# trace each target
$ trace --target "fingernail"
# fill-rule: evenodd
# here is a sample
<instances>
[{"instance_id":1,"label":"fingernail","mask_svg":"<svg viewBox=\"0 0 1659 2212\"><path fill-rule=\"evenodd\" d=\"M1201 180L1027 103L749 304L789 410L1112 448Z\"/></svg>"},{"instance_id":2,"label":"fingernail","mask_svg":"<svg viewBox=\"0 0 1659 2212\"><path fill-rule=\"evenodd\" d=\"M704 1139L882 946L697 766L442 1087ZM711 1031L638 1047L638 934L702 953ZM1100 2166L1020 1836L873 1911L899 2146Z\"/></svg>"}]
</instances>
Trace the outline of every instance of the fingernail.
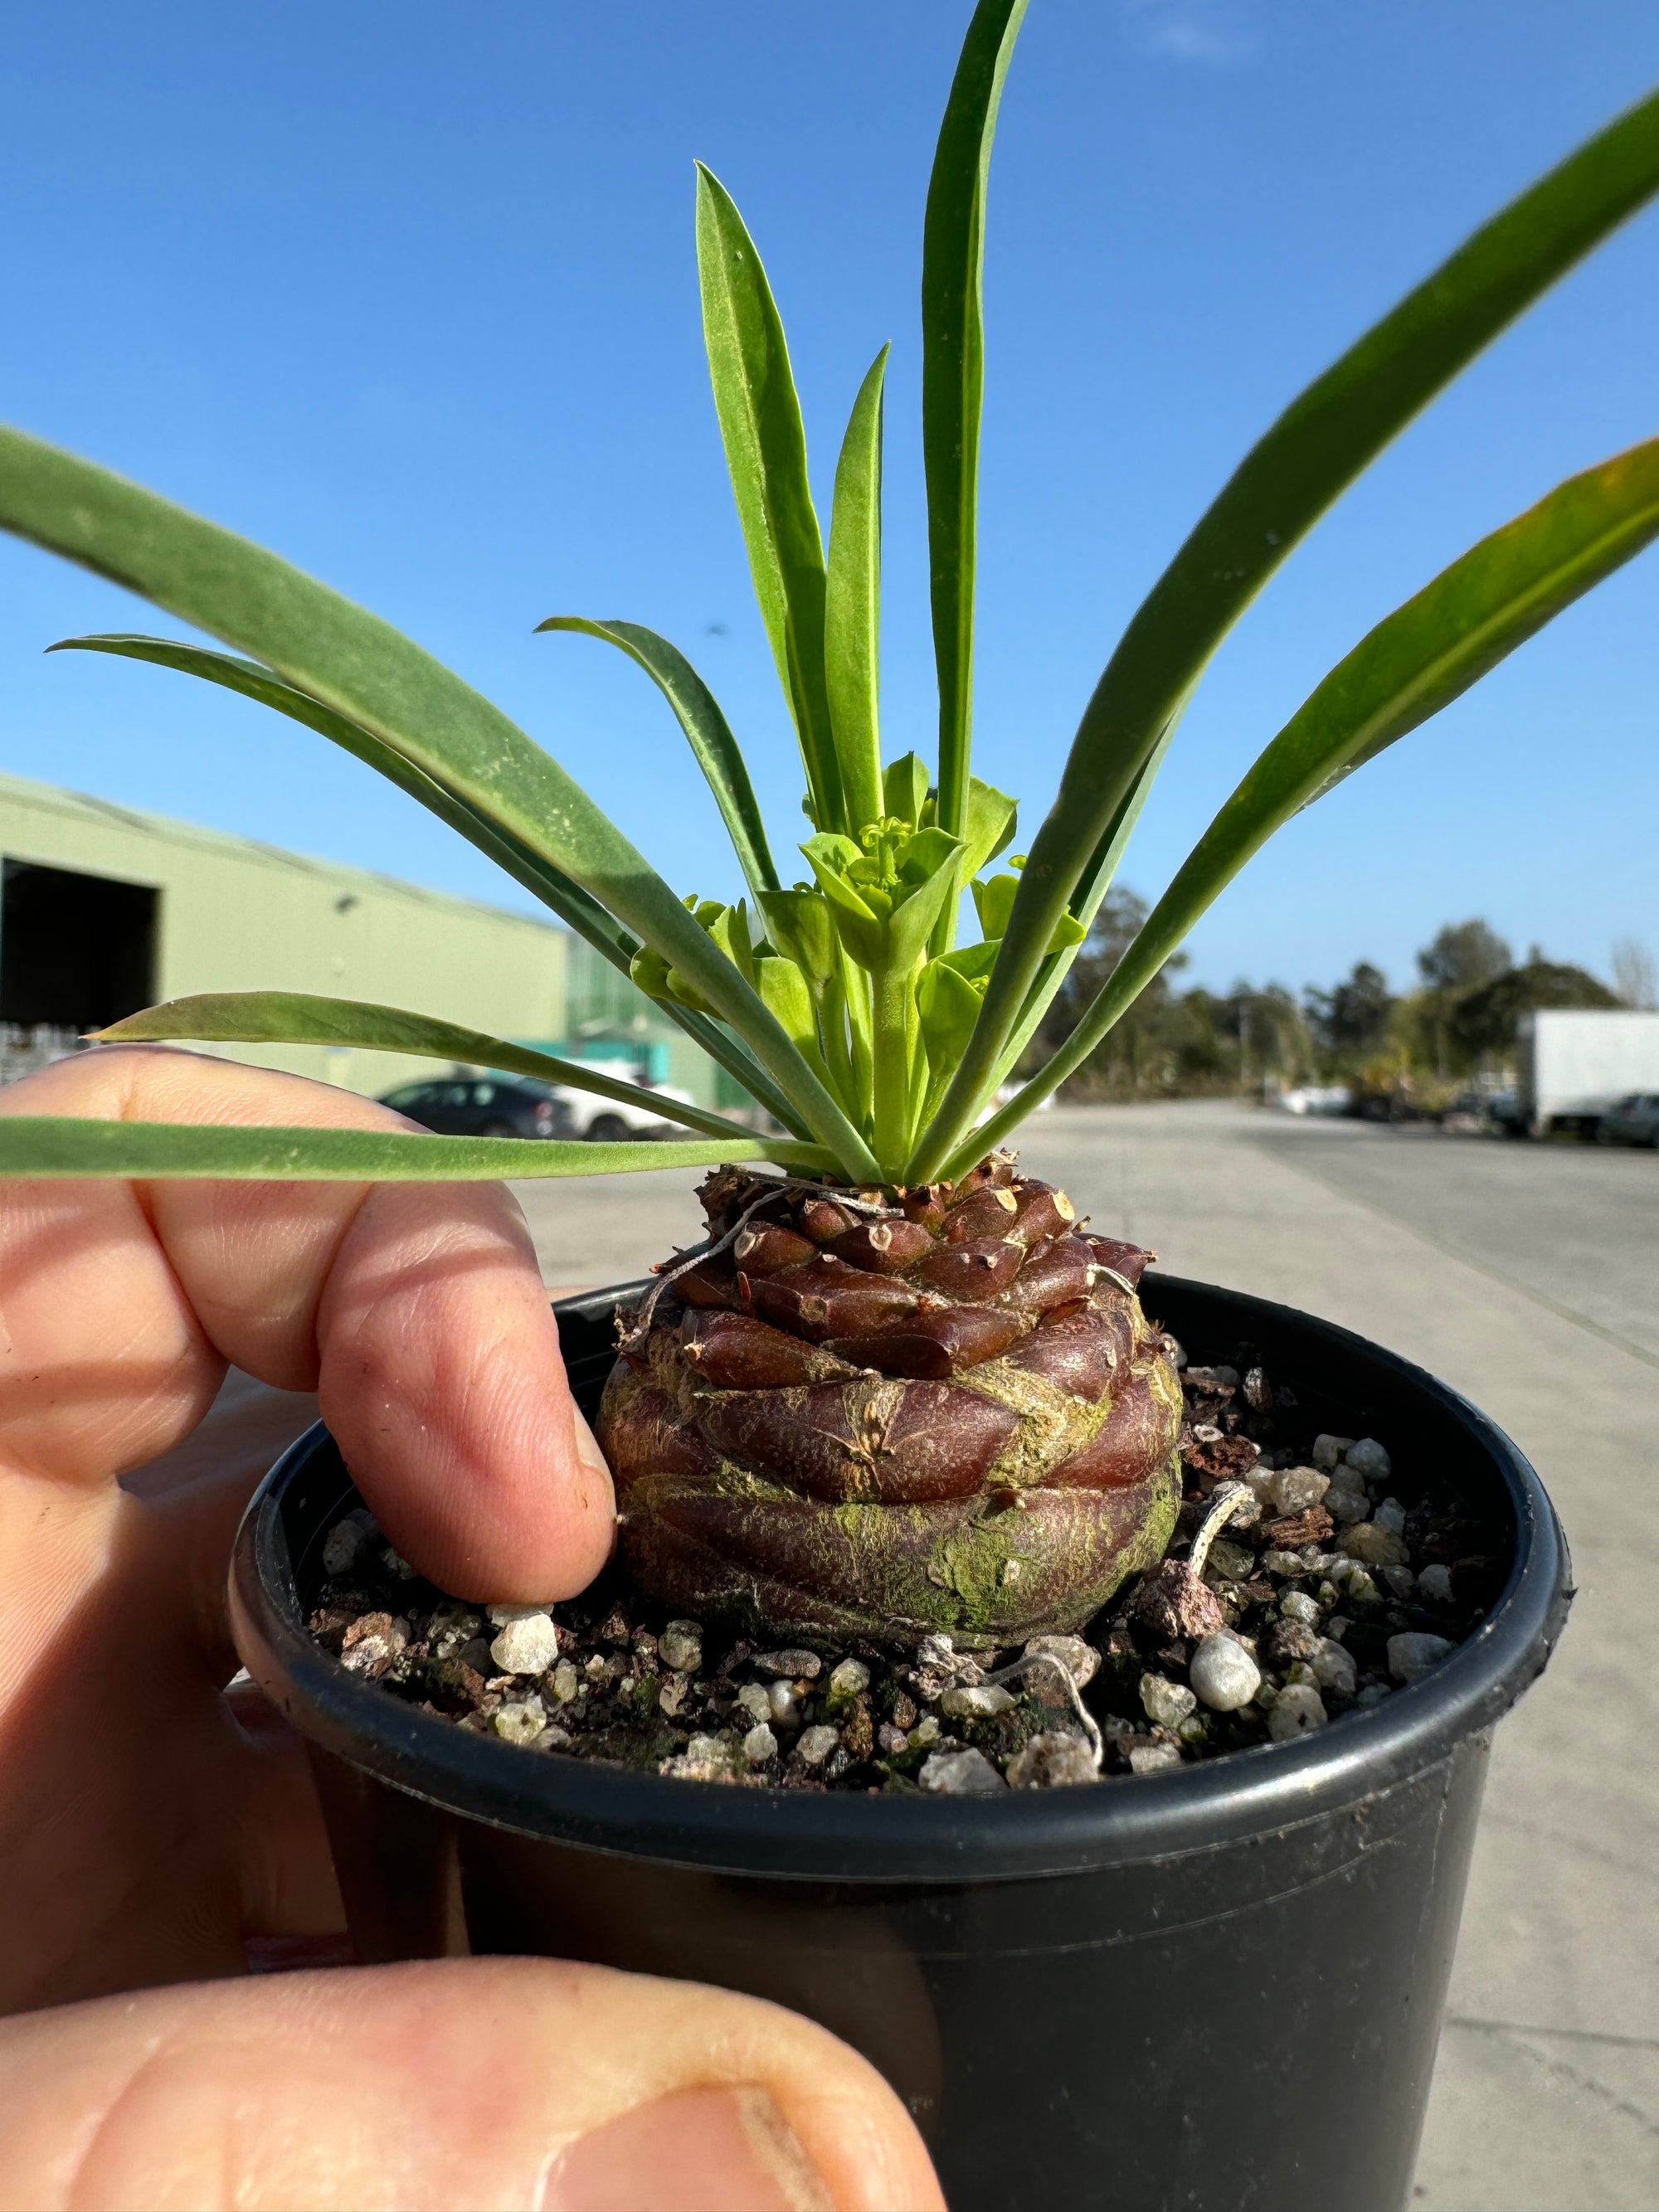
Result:
<instances>
[{"instance_id":1,"label":"fingernail","mask_svg":"<svg viewBox=\"0 0 1659 2212\"><path fill-rule=\"evenodd\" d=\"M611 1479L611 1472L605 1456L590 1425L580 1409L573 1404L571 1408L574 1445L577 1456L590 1471L603 1475L608 1483Z\"/></svg>"},{"instance_id":2,"label":"fingernail","mask_svg":"<svg viewBox=\"0 0 1659 2212\"><path fill-rule=\"evenodd\" d=\"M546 2176L537 2212L834 2212L833 2201L770 2094L753 2086L700 2087L672 2093L634 2108L576 2141L560 2154Z\"/></svg>"}]
</instances>

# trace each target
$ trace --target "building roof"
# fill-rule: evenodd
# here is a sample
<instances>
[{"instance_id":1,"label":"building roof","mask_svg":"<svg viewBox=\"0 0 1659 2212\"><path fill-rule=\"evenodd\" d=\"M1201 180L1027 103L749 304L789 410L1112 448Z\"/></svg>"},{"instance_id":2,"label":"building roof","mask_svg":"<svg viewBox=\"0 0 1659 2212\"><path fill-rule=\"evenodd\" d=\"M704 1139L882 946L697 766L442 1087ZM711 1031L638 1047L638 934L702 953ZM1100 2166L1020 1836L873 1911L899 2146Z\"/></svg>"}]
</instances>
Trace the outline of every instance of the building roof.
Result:
<instances>
[{"instance_id":1,"label":"building roof","mask_svg":"<svg viewBox=\"0 0 1659 2212\"><path fill-rule=\"evenodd\" d=\"M166 843L212 852L221 856L300 873L344 886L367 887L434 907L462 909L565 933L563 925L552 917L419 886L392 876L300 854L260 840L248 838L128 807L88 795L0 773L0 811L10 801L96 826L113 826Z\"/></svg>"}]
</instances>

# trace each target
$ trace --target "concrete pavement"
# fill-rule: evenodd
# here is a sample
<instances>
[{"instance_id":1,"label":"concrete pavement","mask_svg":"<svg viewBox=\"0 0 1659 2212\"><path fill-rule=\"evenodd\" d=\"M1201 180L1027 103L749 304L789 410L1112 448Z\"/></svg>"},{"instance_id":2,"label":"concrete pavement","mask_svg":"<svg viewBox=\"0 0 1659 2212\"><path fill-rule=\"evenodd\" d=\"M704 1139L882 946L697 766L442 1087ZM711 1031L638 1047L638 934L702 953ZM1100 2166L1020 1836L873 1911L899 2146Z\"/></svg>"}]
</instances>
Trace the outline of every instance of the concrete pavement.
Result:
<instances>
[{"instance_id":1,"label":"concrete pavement","mask_svg":"<svg viewBox=\"0 0 1659 2212\"><path fill-rule=\"evenodd\" d=\"M1263 1294L1338 1320L1437 1371L1482 1405L1527 1450L1558 1501L1572 1545L1581 1590L1571 1629L1550 1671L1499 1732L1414 2197L1425 2212L1652 2212L1659 2203L1659 1159L1291 1122L1245 1107L1208 1103L1054 1111L1033 1123L1024 1146L1027 1165L1061 1183L1102 1230L1156 1247L1166 1268ZM651 1174L612 1181L520 1187L550 1283L625 1279L698 1231L686 1176Z\"/></svg>"}]
</instances>

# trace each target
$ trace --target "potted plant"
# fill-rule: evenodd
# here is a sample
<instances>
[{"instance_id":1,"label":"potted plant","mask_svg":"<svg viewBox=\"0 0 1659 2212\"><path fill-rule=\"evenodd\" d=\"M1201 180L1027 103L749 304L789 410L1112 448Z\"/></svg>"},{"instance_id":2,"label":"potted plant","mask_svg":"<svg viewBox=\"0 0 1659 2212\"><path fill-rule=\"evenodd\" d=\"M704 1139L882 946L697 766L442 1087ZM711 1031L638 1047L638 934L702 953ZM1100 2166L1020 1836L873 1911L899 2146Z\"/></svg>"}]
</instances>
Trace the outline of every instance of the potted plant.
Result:
<instances>
[{"instance_id":1,"label":"potted plant","mask_svg":"<svg viewBox=\"0 0 1659 2212\"><path fill-rule=\"evenodd\" d=\"M632 623L551 617L625 651L661 689L714 792L748 888L737 902L682 901L561 768L495 708L389 627L264 551L73 456L0 432L0 524L140 592L237 650L121 635L65 641L183 671L267 703L356 754L458 830L645 990L766 1109L772 1133L418 1013L270 992L177 1001L114 1025L109 1038L353 1043L540 1075L675 1121L696 1137L665 1147L18 1119L0 1121L3 1173L453 1180L705 1166L708 1238L641 1284L566 1304L560 1322L573 1383L602 1424L623 1504L621 1639L589 1613L564 1632L656 1727L688 1696L729 1723L650 1762L549 1754L549 1702L591 1703L576 1669L533 1698L488 1635L497 1686L432 1636L401 1671L318 1606L350 1566L364 1517L331 1440L315 1430L273 1471L240 1537L232 1590L246 1662L313 1741L356 1937L369 1958L472 1947L562 1952L758 1990L814 2013L882 2063L929 2133L954 2205L1400 2203L1409 2181L1491 1726L1542 1665L1565 1613L1567 1559L1548 1501L1515 1449L1452 1391L1346 1333L1254 1299L1142 1273L1148 1255L1088 1236L1064 1195L1018 1175L1003 1142L1090 1054L1223 887L1286 819L1431 715L1659 532L1659 441L1587 469L1472 549L1359 641L1271 743L1223 807L1061 1048L1033 1066L1033 1038L1094 918L1205 662L1267 578L1367 462L1504 325L1659 187L1659 98L1619 118L1501 212L1308 388L1243 459L1128 625L1086 708L1054 804L1017 860L1014 800L972 776L970 750L981 237L991 131L1024 0L979 0L951 89L927 200L922 410L940 719L936 763L883 759L877 719L883 348L853 404L823 550L781 325L755 246L721 185L698 171L697 243L713 390L758 599L799 743L807 791L800 881L779 872L739 749L708 687L666 640ZM1437 1530L1480 1523L1492 1549L1430 1558ZM1462 1617L1431 1672L1421 1621ZM690 1629L725 1638L719 1673Z\"/></svg>"}]
</instances>

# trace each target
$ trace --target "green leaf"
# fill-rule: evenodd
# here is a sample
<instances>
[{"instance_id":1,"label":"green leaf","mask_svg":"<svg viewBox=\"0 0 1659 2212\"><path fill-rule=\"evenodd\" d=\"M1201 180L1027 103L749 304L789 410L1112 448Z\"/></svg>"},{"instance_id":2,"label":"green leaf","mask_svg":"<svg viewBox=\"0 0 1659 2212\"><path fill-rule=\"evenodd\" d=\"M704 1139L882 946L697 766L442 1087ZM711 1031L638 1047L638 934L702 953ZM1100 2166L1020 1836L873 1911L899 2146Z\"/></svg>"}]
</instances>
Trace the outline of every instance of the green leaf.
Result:
<instances>
[{"instance_id":1,"label":"green leaf","mask_svg":"<svg viewBox=\"0 0 1659 2212\"><path fill-rule=\"evenodd\" d=\"M917 988L917 1002L922 1035L931 1065L939 1069L949 1068L965 1045L977 1017L982 990L957 966L957 956L951 954L927 963Z\"/></svg>"},{"instance_id":2,"label":"green leaf","mask_svg":"<svg viewBox=\"0 0 1659 2212\"><path fill-rule=\"evenodd\" d=\"M980 1023L917 1161L930 1164L965 1130L1026 1002L1054 927L1153 751L1176 720L1212 653L1255 596L1333 502L1412 418L1524 309L1659 189L1659 94L1654 94L1606 127L1484 225L1298 397L1246 456L1133 617L1085 708L1052 809L1038 832Z\"/></svg>"},{"instance_id":3,"label":"green leaf","mask_svg":"<svg viewBox=\"0 0 1659 2212\"><path fill-rule=\"evenodd\" d=\"M630 974L641 951L638 941L574 882L529 848L494 829L476 810L374 736L277 678L258 663L175 641L131 635L104 635L64 640L47 650L91 650L175 669L257 701L318 732L369 766L456 830L538 897L623 974ZM799 1135L804 1125L797 1109L738 1041L704 1015L667 1002L669 1016L718 1064L726 1067L775 1118Z\"/></svg>"},{"instance_id":4,"label":"green leaf","mask_svg":"<svg viewBox=\"0 0 1659 2212\"><path fill-rule=\"evenodd\" d=\"M831 831L845 826L845 810L829 713L824 671L824 563L821 536L808 481L805 435L781 322L757 252L729 194L708 169L697 164L696 237L705 343L719 422L755 588L806 769L816 826Z\"/></svg>"},{"instance_id":5,"label":"green leaf","mask_svg":"<svg viewBox=\"0 0 1659 2212\"><path fill-rule=\"evenodd\" d=\"M1451 702L1565 608L1659 537L1659 439L1654 439L1565 482L1535 506L1474 547L1370 632L1321 684L1257 760L1211 824L1067 1042L1009 1104L960 1149L942 1172L958 1172L997 1142L1085 1060L1160 969L1223 888L1293 814Z\"/></svg>"},{"instance_id":6,"label":"green leaf","mask_svg":"<svg viewBox=\"0 0 1659 2212\"><path fill-rule=\"evenodd\" d=\"M111 473L12 429L0 429L0 526L90 568L251 653L289 684L381 741L472 808L489 825L548 860L627 927L679 965L770 1072L815 1135L842 1156L849 1175L868 1176L874 1164L862 1139L729 962L708 941L668 885L567 774L494 705L391 626L260 548Z\"/></svg>"},{"instance_id":7,"label":"green leaf","mask_svg":"<svg viewBox=\"0 0 1659 2212\"><path fill-rule=\"evenodd\" d=\"M812 994L799 967L791 959L774 954L762 956L756 963L757 988L763 1000L806 1059L823 1072L818 1045Z\"/></svg>"},{"instance_id":8,"label":"green leaf","mask_svg":"<svg viewBox=\"0 0 1659 2212\"><path fill-rule=\"evenodd\" d=\"M927 497L932 613L939 693L939 824L953 836L966 832L970 744L978 451L983 375L982 275L985 202L992 140L1004 80L1026 0L979 0L964 40L938 141L926 205L922 270L923 441Z\"/></svg>"},{"instance_id":9,"label":"green leaf","mask_svg":"<svg viewBox=\"0 0 1659 2212\"><path fill-rule=\"evenodd\" d=\"M0 1115L0 1176L433 1182L581 1176L717 1165L742 1160L769 1159L816 1172L827 1156L817 1150L749 1137L743 1142L596 1143L416 1135L338 1128L211 1127L72 1118Z\"/></svg>"},{"instance_id":10,"label":"green leaf","mask_svg":"<svg viewBox=\"0 0 1659 2212\"><path fill-rule=\"evenodd\" d=\"M887 817L905 822L914 829L921 829L931 780L927 765L914 750L890 763L884 770L883 810Z\"/></svg>"},{"instance_id":11,"label":"green leaf","mask_svg":"<svg viewBox=\"0 0 1659 2212\"><path fill-rule=\"evenodd\" d=\"M465 1062L564 1085L645 1109L660 1119L720 1136L746 1137L753 1133L726 1118L554 1056L431 1017L391 1007L297 993L256 992L199 994L172 1000L130 1016L95 1033L102 1042L173 1041L303 1043L351 1047Z\"/></svg>"},{"instance_id":12,"label":"green leaf","mask_svg":"<svg viewBox=\"0 0 1659 2212\"><path fill-rule=\"evenodd\" d=\"M846 827L854 835L883 812L878 716L883 381L890 348L884 346L866 375L854 403L837 465L827 570L824 625L824 653L828 702L844 799Z\"/></svg>"},{"instance_id":13,"label":"green leaf","mask_svg":"<svg viewBox=\"0 0 1659 2212\"><path fill-rule=\"evenodd\" d=\"M102 634L69 638L47 647L47 652L89 651L160 665L210 682L266 706L322 735L374 769L460 834L625 972L637 942L578 884L527 845L499 829L437 778L407 761L397 749L253 661L181 641L133 634Z\"/></svg>"},{"instance_id":14,"label":"green leaf","mask_svg":"<svg viewBox=\"0 0 1659 2212\"><path fill-rule=\"evenodd\" d=\"M648 628L623 621L555 616L537 625L537 631L579 633L609 642L627 654L653 678L673 710L714 795L745 877L755 896L777 886L778 880L769 852L762 816L744 758L721 710L696 669L672 643Z\"/></svg>"},{"instance_id":15,"label":"green leaf","mask_svg":"<svg viewBox=\"0 0 1659 2212\"><path fill-rule=\"evenodd\" d=\"M873 901L865 892L874 888L853 884L846 871L863 857L860 848L846 836L819 833L800 848L814 871L842 944L858 965L871 971L885 964L885 924L890 904L881 891L875 890Z\"/></svg>"},{"instance_id":16,"label":"green leaf","mask_svg":"<svg viewBox=\"0 0 1659 2212\"><path fill-rule=\"evenodd\" d=\"M909 836L896 866L896 880L883 884L865 880L863 872L875 866L850 838L818 835L800 848L811 866L832 911L842 944L852 959L871 974L908 971L921 957L943 905L958 880L962 847L941 830L929 829Z\"/></svg>"},{"instance_id":17,"label":"green leaf","mask_svg":"<svg viewBox=\"0 0 1659 2212\"><path fill-rule=\"evenodd\" d=\"M833 920L824 898L816 891L798 889L766 893L759 902L771 939L779 951L796 965L815 990L830 983L839 971Z\"/></svg>"},{"instance_id":18,"label":"green leaf","mask_svg":"<svg viewBox=\"0 0 1659 2212\"><path fill-rule=\"evenodd\" d=\"M970 778L963 842L964 848L963 874L973 878L1012 842L1017 828L1018 800L974 776Z\"/></svg>"}]
</instances>

